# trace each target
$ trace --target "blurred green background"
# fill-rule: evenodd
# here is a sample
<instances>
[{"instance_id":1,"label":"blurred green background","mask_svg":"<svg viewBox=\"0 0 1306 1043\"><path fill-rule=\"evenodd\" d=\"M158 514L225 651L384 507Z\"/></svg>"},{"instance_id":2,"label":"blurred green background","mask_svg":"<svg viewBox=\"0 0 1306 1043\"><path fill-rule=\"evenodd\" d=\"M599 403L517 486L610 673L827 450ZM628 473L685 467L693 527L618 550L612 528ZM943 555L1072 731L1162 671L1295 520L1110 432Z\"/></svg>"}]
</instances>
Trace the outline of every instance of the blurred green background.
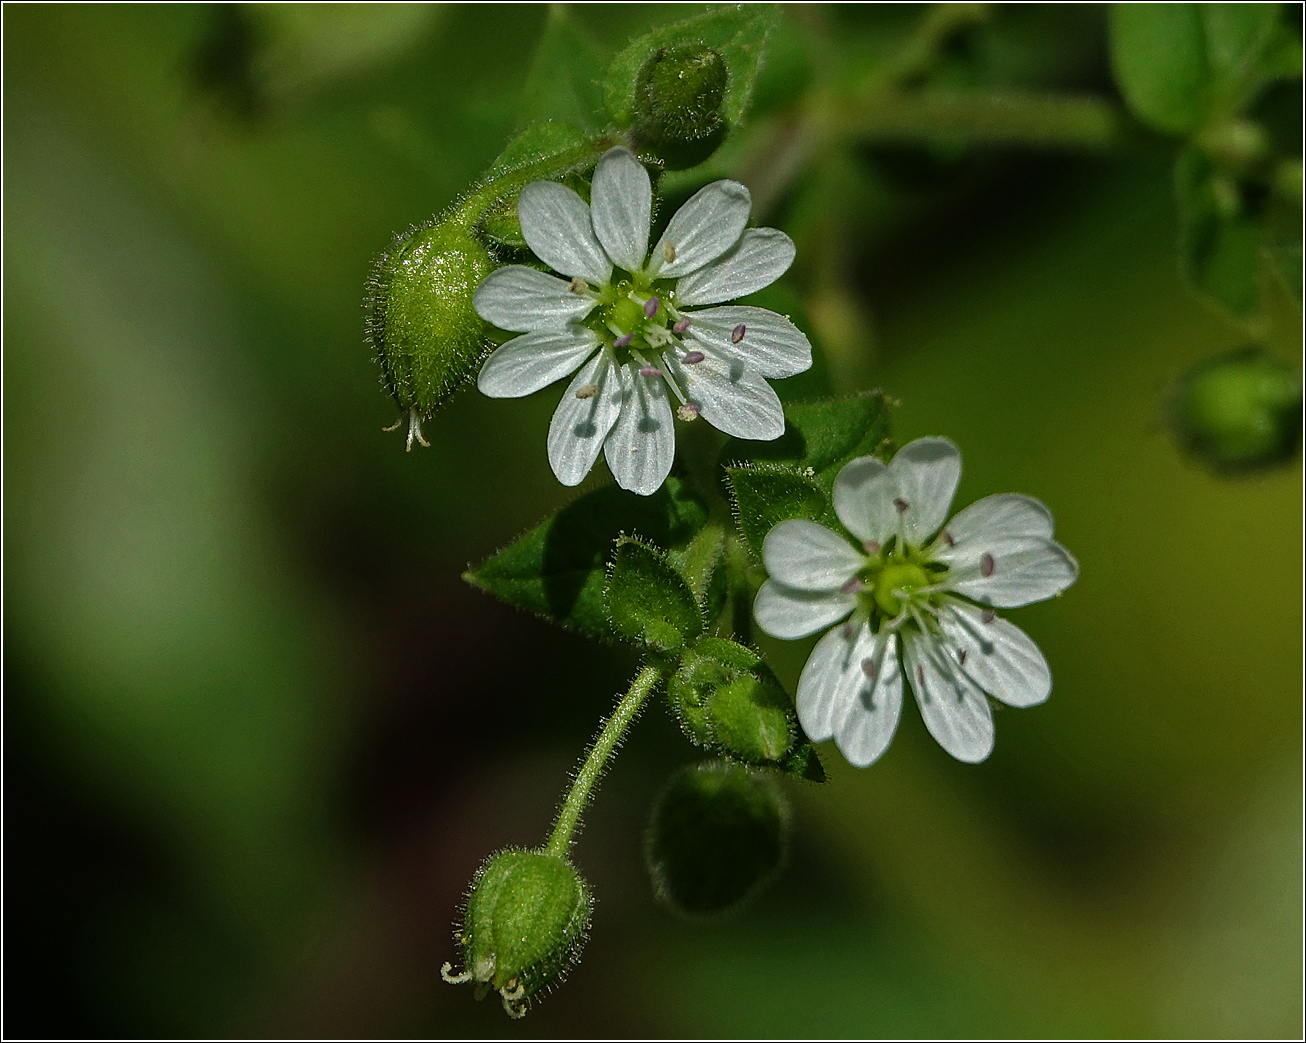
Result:
<instances>
[{"instance_id":1,"label":"blurred green background","mask_svg":"<svg viewBox=\"0 0 1306 1043\"><path fill-rule=\"evenodd\" d=\"M978 767L952 762L909 708L884 760L857 772L828 747L829 785L791 787L797 830L787 870L761 900L721 922L676 921L652 901L640 854L648 806L668 772L695 757L661 705L647 712L603 786L575 856L599 898L584 962L520 1024L438 980L460 894L485 853L542 837L569 769L634 667L633 656L562 634L461 584L459 573L570 498L548 470L543 439L557 390L514 402L463 392L425 427L433 449L405 454L362 338L361 290L372 258L392 233L443 209L490 163L511 134L545 6L286 7L9 5L4 13L5 1026L9 1036L1301 1036L1301 478L1299 464L1256 478L1221 480L1182 456L1162 425L1165 390L1189 365L1247 339L1179 279L1170 175L1175 146L1136 130L1113 149L1067 151L808 134L797 101L876 74L924 15L915 6L786 9L746 128L704 170L676 176L662 215L698 184L727 173L754 185L757 219L793 234L800 254L782 289L818 344L818 367L779 388L790 399L882 386L897 400L896 436L949 435L965 455L959 503L1013 489L1045 500L1083 575L1063 599L1015 613L1051 661L1056 689L1046 707L999 713L995 755ZM1112 99L1104 7L997 6L950 43L934 74L958 82L1074 90ZM572 15L609 55L639 30L701 8L586 5ZM1272 310L1271 345L1299 360L1300 311L1285 299ZM791 685L808 648L772 642L764 648Z\"/></svg>"}]
</instances>

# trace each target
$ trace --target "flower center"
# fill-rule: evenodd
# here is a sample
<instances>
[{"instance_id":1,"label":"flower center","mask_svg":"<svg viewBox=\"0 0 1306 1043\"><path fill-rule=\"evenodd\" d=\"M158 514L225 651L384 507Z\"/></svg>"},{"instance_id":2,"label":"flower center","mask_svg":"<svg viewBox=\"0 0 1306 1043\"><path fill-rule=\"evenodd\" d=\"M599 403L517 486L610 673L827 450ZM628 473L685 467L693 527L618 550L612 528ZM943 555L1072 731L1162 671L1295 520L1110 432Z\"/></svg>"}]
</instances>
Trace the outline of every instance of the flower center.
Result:
<instances>
[{"instance_id":1,"label":"flower center","mask_svg":"<svg viewBox=\"0 0 1306 1043\"><path fill-rule=\"evenodd\" d=\"M907 562L893 562L885 566L876 577L873 592L875 603L886 616L892 619L902 611L904 598L910 600L914 591L933 585L931 579L923 567Z\"/></svg>"},{"instance_id":2,"label":"flower center","mask_svg":"<svg viewBox=\"0 0 1306 1043\"><path fill-rule=\"evenodd\" d=\"M627 296L616 301L608 310L607 320L614 325L624 334L637 333L643 329L645 321L644 307L631 297Z\"/></svg>"}]
</instances>

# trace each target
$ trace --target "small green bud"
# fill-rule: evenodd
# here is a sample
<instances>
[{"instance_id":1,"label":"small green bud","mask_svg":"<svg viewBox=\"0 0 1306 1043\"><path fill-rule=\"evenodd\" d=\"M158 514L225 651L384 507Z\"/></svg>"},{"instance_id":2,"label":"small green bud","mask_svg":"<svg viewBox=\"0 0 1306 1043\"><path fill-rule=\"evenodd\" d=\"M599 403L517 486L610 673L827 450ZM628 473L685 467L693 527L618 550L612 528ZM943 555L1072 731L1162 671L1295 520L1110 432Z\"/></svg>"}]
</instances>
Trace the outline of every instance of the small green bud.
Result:
<instances>
[{"instance_id":1,"label":"small green bud","mask_svg":"<svg viewBox=\"0 0 1306 1043\"><path fill-rule=\"evenodd\" d=\"M495 266L487 250L459 225L449 222L432 222L399 235L378 258L368 279L366 297L366 337L381 365L384 385L403 412L399 423L408 422L408 449L415 438L424 445L419 424L470 378L487 345L484 322L473 309L473 292Z\"/></svg>"},{"instance_id":2,"label":"small green bud","mask_svg":"<svg viewBox=\"0 0 1306 1043\"><path fill-rule=\"evenodd\" d=\"M728 129L722 112L730 72L720 52L703 44L691 42L662 47L653 52L643 66L636 81L634 133L640 146L656 153L670 169L686 169L704 161L720 146Z\"/></svg>"},{"instance_id":3,"label":"small green bud","mask_svg":"<svg viewBox=\"0 0 1306 1043\"><path fill-rule=\"evenodd\" d=\"M1299 371L1270 357L1264 348L1249 347L1211 358L1196 365L1178 381L1171 394L1169 405L1170 420L1178 440L1187 450L1220 472L1240 472L1273 466L1291 458L1299 446L1302 414L1302 387Z\"/></svg>"},{"instance_id":4,"label":"small green bud","mask_svg":"<svg viewBox=\"0 0 1306 1043\"><path fill-rule=\"evenodd\" d=\"M449 984L476 983L478 1000L491 988L499 992L506 1012L514 1018L524 1016L531 996L560 982L575 960L586 936L592 903L588 887L566 859L540 851L508 850L487 858L474 879L463 924L456 936L463 948L464 970L455 975L447 962L440 973Z\"/></svg>"},{"instance_id":5,"label":"small green bud","mask_svg":"<svg viewBox=\"0 0 1306 1043\"><path fill-rule=\"evenodd\" d=\"M686 736L696 744L750 764L779 767L814 781L824 781L824 773L814 751L802 735L791 702L785 690L758 654L734 641L711 637L702 639L686 654L667 685L668 700Z\"/></svg>"},{"instance_id":6,"label":"small green bud","mask_svg":"<svg viewBox=\"0 0 1306 1043\"><path fill-rule=\"evenodd\" d=\"M787 845L788 809L774 782L737 765L721 761L686 767L674 775L653 809L646 852L657 896L673 910L689 916L721 913L749 898L769 882L782 863Z\"/></svg>"}]
</instances>

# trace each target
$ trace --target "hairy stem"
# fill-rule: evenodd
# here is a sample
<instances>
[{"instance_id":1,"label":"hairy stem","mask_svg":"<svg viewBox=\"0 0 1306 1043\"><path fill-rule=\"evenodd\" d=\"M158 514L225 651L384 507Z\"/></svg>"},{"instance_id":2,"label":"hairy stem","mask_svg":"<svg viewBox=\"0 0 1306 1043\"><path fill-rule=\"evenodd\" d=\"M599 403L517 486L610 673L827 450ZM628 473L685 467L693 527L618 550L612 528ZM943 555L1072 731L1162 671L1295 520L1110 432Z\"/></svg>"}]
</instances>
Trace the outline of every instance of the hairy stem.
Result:
<instances>
[{"instance_id":1,"label":"hairy stem","mask_svg":"<svg viewBox=\"0 0 1306 1043\"><path fill-rule=\"evenodd\" d=\"M603 724L567 794L544 849L546 853L561 857L566 854L594 788L604 773L608 763L659 681L662 672L656 666L649 664L642 667L612 713Z\"/></svg>"}]
</instances>

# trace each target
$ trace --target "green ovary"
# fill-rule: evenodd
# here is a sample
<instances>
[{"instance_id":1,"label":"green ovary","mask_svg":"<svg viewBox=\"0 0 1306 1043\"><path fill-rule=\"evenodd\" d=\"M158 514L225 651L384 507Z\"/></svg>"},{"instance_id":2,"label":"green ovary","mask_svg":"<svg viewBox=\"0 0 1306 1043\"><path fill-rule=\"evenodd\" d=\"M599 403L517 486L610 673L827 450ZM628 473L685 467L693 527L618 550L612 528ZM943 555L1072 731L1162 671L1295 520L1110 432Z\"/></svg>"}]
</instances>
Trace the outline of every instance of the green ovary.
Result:
<instances>
[{"instance_id":1,"label":"green ovary","mask_svg":"<svg viewBox=\"0 0 1306 1043\"><path fill-rule=\"evenodd\" d=\"M890 618L896 617L902 610L902 600L893 592L900 591L909 595L915 590L931 586L931 579L927 572L918 565L907 563L894 563L888 565L880 571L874 582L873 596L876 604L885 615Z\"/></svg>"},{"instance_id":2,"label":"green ovary","mask_svg":"<svg viewBox=\"0 0 1306 1043\"><path fill-rule=\"evenodd\" d=\"M643 306L633 299L627 296L620 299L611 306L608 313L608 317L625 335L641 330L645 320Z\"/></svg>"}]
</instances>

